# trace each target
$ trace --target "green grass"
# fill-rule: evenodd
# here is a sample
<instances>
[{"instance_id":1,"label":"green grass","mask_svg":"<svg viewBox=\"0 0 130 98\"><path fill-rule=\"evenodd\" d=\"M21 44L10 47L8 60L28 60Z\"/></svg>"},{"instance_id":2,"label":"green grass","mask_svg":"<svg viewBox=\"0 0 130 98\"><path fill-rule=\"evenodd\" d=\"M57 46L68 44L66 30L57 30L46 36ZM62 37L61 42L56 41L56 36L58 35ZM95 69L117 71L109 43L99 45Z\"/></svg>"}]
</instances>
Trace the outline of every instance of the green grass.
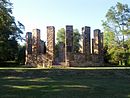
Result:
<instances>
[{"instance_id":1,"label":"green grass","mask_svg":"<svg viewBox=\"0 0 130 98\"><path fill-rule=\"evenodd\" d=\"M95 69L97 70L89 69L40 69L19 69L15 68L17 69L0 69L0 98L129 98L130 96L130 69L106 69L108 70L102 69Z\"/></svg>"}]
</instances>

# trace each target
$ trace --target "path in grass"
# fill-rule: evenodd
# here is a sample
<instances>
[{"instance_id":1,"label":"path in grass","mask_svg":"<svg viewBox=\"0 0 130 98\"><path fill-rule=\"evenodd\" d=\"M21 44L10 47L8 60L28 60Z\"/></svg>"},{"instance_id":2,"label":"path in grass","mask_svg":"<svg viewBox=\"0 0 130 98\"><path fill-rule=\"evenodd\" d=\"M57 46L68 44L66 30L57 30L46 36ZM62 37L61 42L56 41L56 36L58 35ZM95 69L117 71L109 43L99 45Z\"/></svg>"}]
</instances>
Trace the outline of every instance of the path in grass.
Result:
<instances>
[{"instance_id":1,"label":"path in grass","mask_svg":"<svg viewBox=\"0 0 130 98\"><path fill-rule=\"evenodd\" d=\"M97 70L89 69L5 69L0 69L0 88L1 86L0 94L0 98L126 98L130 97L130 70L128 69L105 69L107 70L101 69L95 69Z\"/></svg>"}]
</instances>

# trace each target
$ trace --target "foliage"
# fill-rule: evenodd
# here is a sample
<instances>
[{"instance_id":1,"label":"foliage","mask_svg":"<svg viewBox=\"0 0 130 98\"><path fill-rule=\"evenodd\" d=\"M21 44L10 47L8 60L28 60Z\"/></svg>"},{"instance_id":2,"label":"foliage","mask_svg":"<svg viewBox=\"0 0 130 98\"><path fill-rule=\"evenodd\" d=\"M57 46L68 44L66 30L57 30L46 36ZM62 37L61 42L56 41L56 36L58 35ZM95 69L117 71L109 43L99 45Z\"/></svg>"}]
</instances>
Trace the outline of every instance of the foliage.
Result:
<instances>
[{"instance_id":1,"label":"foliage","mask_svg":"<svg viewBox=\"0 0 130 98\"><path fill-rule=\"evenodd\" d=\"M114 32L110 32L106 31L104 33L104 44L110 47L113 47L115 44L115 36Z\"/></svg>"},{"instance_id":2,"label":"foliage","mask_svg":"<svg viewBox=\"0 0 130 98\"><path fill-rule=\"evenodd\" d=\"M129 31L130 29L129 21L128 21L130 18L130 9L129 9L127 4L122 4L118 2L116 5L117 6L112 6L108 11L106 15L106 19L108 20L104 21L103 20L103 25L105 30L110 32L114 32L115 36L115 42L116 40L119 45L121 40L122 40L121 36L125 34L126 35L130 33Z\"/></svg>"},{"instance_id":3,"label":"foliage","mask_svg":"<svg viewBox=\"0 0 130 98\"><path fill-rule=\"evenodd\" d=\"M79 51L80 46L81 47L80 43L79 43L81 36L78 30L79 29L74 29L73 36L73 43L74 47L73 45L73 51L74 53L78 53Z\"/></svg>"},{"instance_id":4,"label":"foliage","mask_svg":"<svg viewBox=\"0 0 130 98\"><path fill-rule=\"evenodd\" d=\"M18 51L17 62L20 64L24 64L25 63L25 59L26 55L25 54L26 46L24 44L23 46L21 45L18 46Z\"/></svg>"},{"instance_id":5,"label":"foliage","mask_svg":"<svg viewBox=\"0 0 130 98\"><path fill-rule=\"evenodd\" d=\"M119 62L117 61L121 61L123 58L123 54L122 56L123 52L123 49L117 46L112 47L114 48L109 49L109 53L111 57L111 61L117 63Z\"/></svg>"},{"instance_id":6,"label":"foliage","mask_svg":"<svg viewBox=\"0 0 130 98\"><path fill-rule=\"evenodd\" d=\"M22 31L24 28L23 23L22 25L19 21L17 22L16 23L15 18L16 17L12 16L12 2L11 4L10 0L1 0L0 3L0 62L2 61L11 60L15 60L17 55L18 46L17 39L21 39L23 38L19 35L23 33L23 31Z\"/></svg>"},{"instance_id":7,"label":"foliage","mask_svg":"<svg viewBox=\"0 0 130 98\"><path fill-rule=\"evenodd\" d=\"M79 52L80 45L79 42L81 37L79 32L78 29L74 29L73 32L73 51L74 53ZM58 30L57 35L57 45L61 42L65 44L65 29L64 28L60 28L62 29Z\"/></svg>"},{"instance_id":8,"label":"foliage","mask_svg":"<svg viewBox=\"0 0 130 98\"><path fill-rule=\"evenodd\" d=\"M66 29L62 28L58 30L57 35L57 39L58 43L61 42L63 42L65 45L65 30Z\"/></svg>"},{"instance_id":9,"label":"foliage","mask_svg":"<svg viewBox=\"0 0 130 98\"><path fill-rule=\"evenodd\" d=\"M126 56L126 51L125 44L127 40L129 39L130 31L130 21L129 23L130 15L130 9L127 4L122 4L118 2L117 2L116 6L112 6L108 11L106 14L106 20L101 22L103 22L102 26L103 24L104 30L104 46L107 47L107 55L109 59L109 61L112 61L114 63L118 63L116 62L122 61L127 59ZM128 43L126 44L127 46L128 44Z\"/></svg>"},{"instance_id":10,"label":"foliage","mask_svg":"<svg viewBox=\"0 0 130 98\"><path fill-rule=\"evenodd\" d=\"M59 48L58 50L59 46L59 43L56 43L55 48L55 58L59 57Z\"/></svg>"}]
</instances>

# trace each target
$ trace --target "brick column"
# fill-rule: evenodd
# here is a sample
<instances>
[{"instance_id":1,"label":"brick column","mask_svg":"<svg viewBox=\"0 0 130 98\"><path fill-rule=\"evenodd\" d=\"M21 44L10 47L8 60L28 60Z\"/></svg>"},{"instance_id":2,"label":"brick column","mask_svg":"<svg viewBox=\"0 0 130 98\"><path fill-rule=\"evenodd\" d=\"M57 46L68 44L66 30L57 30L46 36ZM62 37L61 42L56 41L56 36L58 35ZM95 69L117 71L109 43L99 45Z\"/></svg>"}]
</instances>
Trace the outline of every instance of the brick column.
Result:
<instances>
[{"instance_id":1,"label":"brick column","mask_svg":"<svg viewBox=\"0 0 130 98\"><path fill-rule=\"evenodd\" d=\"M31 32L27 32L26 35L26 57L25 64L27 65L31 64L31 63L32 59L31 61L32 49L32 33Z\"/></svg>"},{"instance_id":2,"label":"brick column","mask_svg":"<svg viewBox=\"0 0 130 98\"><path fill-rule=\"evenodd\" d=\"M99 29L95 29L94 32L94 54L100 54L101 50L101 36L100 35L101 31Z\"/></svg>"},{"instance_id":3,"label":"brick column","mask_svg":"<svg viewBox=\"0 0 130 98\"><path fill-rule=\"evenodd\" d=\"M65 39L65 58L66 66L70 66L70 62L72 58L73 48L73 26L72 25L68 25L66 26Z\"/></svg>"},{"instance_id":4,"label":"brick column","mask_svg":"<svg viewBox=\"0 0 130 98\"><path fill-rule=\"evenodd\" d=\"M35 52L38 54L39 53L40 45L40 29L33 29L32 33L33 35L33 48L34 46L33 51ZM35 50L36 48L36 51Z\"/></svg>"},{"instance_id":5,"label":"brick column","mask_svg":"<svg viewBox=\"0 0 130 98\"><path fill-rule=\"evenodd\" d=\"M55 61L55 54L54 56L55 50L55 27L53 26L47 26L47 57L49 61L48 60L49 64L50 67ZM51 61L52 63L51 65L50 63Z\"/></svg>"},{"instance_id":6,"label":"brick column","mask_svg":"<svg viewBox=\"0 0 130 98\"><path fill-rule=\"evenodd\" d=\"M102 52L102 49L103 47L101 42L103 42L103 35L102 35L100 30L99 29L95 29L94 32L94 61L98 62L102 62L101 61L103 55Z\"/></svg>"},{"instance_id":7,"label":"brick column","mask_svg":"<svg viewBox=\"0 0 130 98\"><path fill-rule=\"evenodd\" d=\"M86 60L90 60L91 54L91 49L90 38L91 40L90 35L90 27L86 26L82 28L82 32L83 42L83 54L85 54L85 56Z\"/></svg>"},{"instance_id":8,"label":"brick column","mask_svg":"<svg viewBox=\"0 0 130 98\"><path fill-rule=\"evenodd\" d=\"M104 52L103 47L104 49L103 44L103 31L100 35L101 41L101 49L100 58L101 62L104 62Z\"/></svg>"},{"instance_id":9,"label":"brick column","mask_svg":"<svg viewBox=\"0 0 130 98\"><path fill-rule=\"evenodd\" d=\"M33 66L35 66L36 68L37 64L37 55L38 57L40 50L39 52L40 46L40 30L38 29L33 29L32 34L33 38L32 39L32 54Z\"/></svg>"},{"instance_id":10,"label":"brick column","mask_svg":"<svg viewBox=\"0 0 130 98\"><path fill-rule=\"evenodd\" d=\"M94 42L95 42L93 38L92 40L92 53L94 56Z\"/></svg>"}]
</instances>

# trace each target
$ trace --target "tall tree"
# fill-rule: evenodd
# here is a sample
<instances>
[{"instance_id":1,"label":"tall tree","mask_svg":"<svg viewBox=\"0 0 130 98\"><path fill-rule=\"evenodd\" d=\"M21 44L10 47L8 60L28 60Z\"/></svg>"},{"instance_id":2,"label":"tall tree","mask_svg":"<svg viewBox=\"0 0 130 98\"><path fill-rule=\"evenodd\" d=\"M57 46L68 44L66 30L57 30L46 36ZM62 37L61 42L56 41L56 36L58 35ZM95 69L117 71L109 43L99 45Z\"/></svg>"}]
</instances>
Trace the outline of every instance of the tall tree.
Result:
<instances>
[{"instance_id":1,"label":"tall tree","mask_svg":"<svg viewBox=\"0 0 130 98\"><path fill-rule=\"evenodd\" d=\"M16 22L15 18L16 17L12 16L12 2L11 4L10 0L1 0L0 3L0 61L11 60L13 59L14 61L16 54L17 56L17 52L16 52L18 48L17 39L21 39L23 38L19 35L23 33L23 31L22 31L24 28L23 24L18 21Z\"/></svg>"},{"instance_id":2,"label":"tall tree","mask_svg":"<svg viewBox=\"0 0 130 98\"><path fill-rule=\"evenodd\" d=\"M108 11L106 14L106 19L107 20L103 21L104 33L104 43L108 50L107 50L109 55L111 55L111 60L115 62L118 61L125 59L123 58L124 53L123 53L125 49L125 41L128 40L128 37L130 33L130 21L129 23L130 15L130 9L127 4L122 4L118 2L117 2L116 6L112 6Z\"/></svg>"},{"instance_id":3,"label":"tall tree","mask_svg":"<svg viewBox=\"0 0 130 98\"><path fill-rule=\"evenodd\" d=\"M106 15L106 21L103 21L103 26L105 30L105 31L109 32L113 32L115 35L115 41L119 44L121 44L121 41L124 40L123 36L129 34L130 34L130 28L129 21L128 21L130 18L130 9L127 4L122 4L118 2L117 2L116 6L112 6L108 11Z\"/></svg>"}]
</instances>

